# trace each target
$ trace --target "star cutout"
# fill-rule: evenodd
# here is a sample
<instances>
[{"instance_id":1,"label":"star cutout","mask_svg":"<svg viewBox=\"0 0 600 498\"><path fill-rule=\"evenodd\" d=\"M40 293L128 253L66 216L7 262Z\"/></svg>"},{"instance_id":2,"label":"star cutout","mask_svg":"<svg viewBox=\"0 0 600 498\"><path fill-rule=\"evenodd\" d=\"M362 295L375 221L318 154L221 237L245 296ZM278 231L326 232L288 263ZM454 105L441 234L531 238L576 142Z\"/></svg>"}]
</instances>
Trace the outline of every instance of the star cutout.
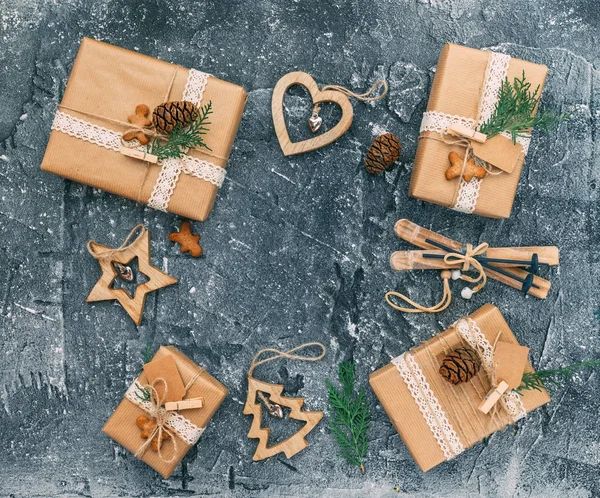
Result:
<instances>
[{"instance_id":1,"label":"star cutout","mask_svg":"<svg viewBox=\"0 0 600 498\"><path fill-rule=\"evenodd\" d=\"M150 262L150 232L145 230L137 239L124 249L113 254L110 258L98 259L102 271L102 275L86 299L86 302L92 302L110 300L117 300L123 307L138 327L141 322L146 296L149 292L178 283L176 279L156 268ZM137 286L133 298L122 288L112 288L113 281L117 278L117 273L112 262L128 265L137 256L139 271L148 277L147 281ZM90 246L92 251L100 253L113 249L91 241Z\"/></svg>"}]
</instances>

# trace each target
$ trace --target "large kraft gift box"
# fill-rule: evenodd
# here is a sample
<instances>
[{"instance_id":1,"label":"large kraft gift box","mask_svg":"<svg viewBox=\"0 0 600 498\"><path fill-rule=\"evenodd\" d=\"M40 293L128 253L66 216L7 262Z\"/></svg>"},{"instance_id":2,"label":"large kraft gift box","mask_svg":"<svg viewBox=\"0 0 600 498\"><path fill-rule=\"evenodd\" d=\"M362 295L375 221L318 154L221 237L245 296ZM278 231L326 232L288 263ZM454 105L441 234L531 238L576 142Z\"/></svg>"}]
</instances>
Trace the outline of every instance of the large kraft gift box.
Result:
<instances>
[{"instance_id":1,"label":"large kraft gift box","mask_svg":"<svg viewBox=\"0 0 600 498\"><path fill-rule=\"evenodd\" d=\"M195 375L200 374L188 389L184 399L203 398L203 406L199 408L182 410L174 412L177 419L173 425L167 424L168 429L176 436L177 452L172 439L163 440L161 448L162 458L149 446L139 458L166 478L170 476L186 454L200 436L228 393L228 389L206 371L174 347L168 346L161 346L151 361L159 360L171 355L174 360L182 382L185 386ZM140 406L149 406L138 402L136 384L143 387L149 383L146 374L142 372L104 426L103 432L126 449L135 454L148 439L141 438L141 429L135 424L139 415L151 416L148 411ZM173 429L175 425L185 435L185 439L180 436L178 431Z\"/></svg>"},{"instance_id":2,"label":"large kraft gift box","mask_svg":"<svg viewBox=\"0 0 600 498\"><path fill-rule=\"evenodd\" d=\"M450 165L448 156L450 152L456 152L462 159L465 155L465 146L447 144L457 138L444 132L449 123L459 123L471 128L482 123L482 117L489 116L497 100L498 89L505 75L512 84L515 77L521 78L524 72L532 91L539 85L538 97L542 93L548 67L494 53L446 43L439 58L426 111L424 115L409 190L409 196L460 211L495 218L509 218L528 147L528 139L519 138L517 146L513 145L512 140L501 135L494 136L486 145L500 161L492 171L501 174L488 175L482 180L473 179L468 186L458 178L451 181L446 181L445 172ZM515 156L515 147L524 152Z\"/></svg>"},{"instance_id":3,"label":"large kraft gift box","mask_svg":"<svg viewBox=\"0 0 600 498\"><path fill-rule=\"evenodd\" d=\"M458 321L455 325L394 360L370 375L370 383L387 414L421 470L427 471L441 463L454 457L484 438L523 417L527 413L549 402L550 398L547 391L527 390L520 395L513 391L505 394L507 403L512 409L511 413L498 401L494 410L486 415L477 409L492 385L483 367L470 381L454 385L445 380L439 372L441 360L451 351L467 345L457 330L457 324L475 323L489 344L493 344L500 331L499 341L519 344L498 308L491 305L485 305L474 313ZM527 362L524 372L533 372L531 365Z\"/></svg>"},{"instance_id":4,"label":"large kraft gift box","mask_svg":"<svg viewBox=\"0 0 600 498\"><path fill-rule=\"evenodd\" d=\"M210 164L203 164L198 175L182 172L177 180L166 210L185 217L201 221L207 218L212 208L227 162L247 98L245 90L240 86L209 76L203 91L198 92L204 73L195 71L192 76L201 76L193 81L193 88L188 83L189 69L84 37L81 43L62 102L59 107L42 164L42 169L68 179L107 191L144 204L148 203L161 170L161 165L149 163L120 154L118 150L80 138L80 121L67 124L68 132L58 131L58 118L61 113L102 128L97 130L103 142L107 140L101 129L107 129L122 134L129 128L117 122L127 122L127 117L133 114L137 104L146 104L151 110L165 101L182 100L184 93L200 97L200 102L193 102L202 106L212 102L213 114L209 115L210 127L204 138L211 151L203 149L189 151L188 156ZM213 178L207 182L203 177Z\"/></svg>"}]
</instances>

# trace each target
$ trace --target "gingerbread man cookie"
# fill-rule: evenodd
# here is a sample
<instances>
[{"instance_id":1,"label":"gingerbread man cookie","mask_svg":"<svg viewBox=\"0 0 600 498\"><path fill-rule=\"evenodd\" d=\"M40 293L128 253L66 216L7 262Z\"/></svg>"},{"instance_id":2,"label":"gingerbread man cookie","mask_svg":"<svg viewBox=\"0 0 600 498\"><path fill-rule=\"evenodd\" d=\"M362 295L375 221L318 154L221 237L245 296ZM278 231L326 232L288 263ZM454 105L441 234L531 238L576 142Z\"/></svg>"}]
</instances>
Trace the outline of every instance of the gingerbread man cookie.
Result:
<instances>
[{"instance_id":1,"label":"gingerbread man cookie","mask_svg":"<svg viewBox=\"0 0 600 498\"><path fill-rule=\"evenodd\" d=\"M138 104L135 109L135 114L127 117L128 121L133 124L141 128L149 127L152 123L148 117L150 110L148 106L144 104ZM137 138L141 145L145 145L150 141L142 130L133 130L123 134L123 138L126 142Z\"/></svg>"},{"instance_id":2,"label":"gingerbread man cookie","mask_svg":"<svg viewBox=\"0 0 600 498\"><path fill-rule=\"evenodd\" d=\"M452 152L448 155L451 166L445 171L445 178L449 181L461 176L461 173L464 159L459 156L456 152ZM462 177L466 182L470 182L473 177L480 179L484 178L488 172L481 166L476 165L474 160L471 156L467 161Z\"/></svg>"},{"instance_id":3,"label":"gingerbread man cookie","mask_svg":"<svg viewBox=\"0 0 600 498\"><path fill-rule=\"evenodd\" d=\"M157 423L156 418L149 418L144 415L139 415L136 420L136 424L142 431L140 435L141 438L146 439L150 437L155 430ZM159 436L157 432L154 437L151 444L153 451L158 452L159 448L163 441L170 439L171 435L167 432L163 430L161 436L161 440L159 443Z\"/></svg>"},{"instance_id":4,"label":"gingerbread man cookie","mask_svg":"<svg viewBox=\"0 0 600 498\"><path fill-rule=\"evenodd\" d=\"M184 221L181 225L179 232L173 232L168 237L170 241L179 243L181 245L180 252L183 253L189 252L192 257L200 257L203 251L201 246L199 244L200 234L192 234L191 229L190 221Z\"/></svg>"}]
</instances>

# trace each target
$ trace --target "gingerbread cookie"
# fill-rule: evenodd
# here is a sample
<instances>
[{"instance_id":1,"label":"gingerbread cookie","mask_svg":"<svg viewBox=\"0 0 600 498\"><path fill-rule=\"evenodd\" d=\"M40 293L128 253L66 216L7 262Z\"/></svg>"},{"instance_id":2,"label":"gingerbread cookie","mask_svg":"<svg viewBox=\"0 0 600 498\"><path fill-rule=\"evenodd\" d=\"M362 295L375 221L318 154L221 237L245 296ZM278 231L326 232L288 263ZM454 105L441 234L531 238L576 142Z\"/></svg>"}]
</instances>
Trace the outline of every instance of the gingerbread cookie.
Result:
<instances>
[{"instance_id":1,"label":"gingerbread cookie","mask_svg":"<svg viewBox=\"0 0 600 498\"><path fill-rule=\"evenodd\" d=\"M136 424L142 431L140 435L141 438L146 439L150 437L154 432L157 425L157 422L155 418L149 418L144 415L139 415L136 420ZM171 435L167 432L163 430L161 436L161 440L159 443L159 437L158 432L154 437L151 444L153 451L158 452L159 448L163 441L170 439Z\"/></svg>"},{"instance_id":2,"label":"gingerbread cookie","mask_svg":"<svg viewBox=\"0 0 600 498\"><path fill-rule=\"evenodd\" d=\"M466 182L470 182L473 177L480 179L483 179L488 172L481 166L476 165L474 160L471 156L467 161L462 177ZM450 152L449 159L451 166L446 170L445 175L446 179L449 181L461 176L461 173L464 159L459 156L456 152Z\"/></svg>"},{"instance_id":3,"label":"gingerbread cookie","mask_svg":"<svg viewBox=\"0 0 600 498\"><path fill-rule=\"evenodd\" d=\"M189 252L192 257L200 257L203 252L202 248L199 244L200 234L192 234L191 229L190 221L184 221L181 225L179 232L174 232L169 235L168 239L173 242L177 242L181 245L180 252L183 253Z\"/></svg>"},{"instance_id":4,"label":"gingerbread cookie","mask_svg":"<svg viewBox=\"0 0 600 498\"><path fill-rule=\"evenodd\" d=\"M135 109L135 114L127 117L128 121L133 124L141 128L149 127L152 123L148 117L150 110L148 106L144 104L138 104ZM137 139L142 145L146 145L149 141L149 140L142 130L133 130L123 134L123 139L126 141Z\"/></svg>"}]
</instances>

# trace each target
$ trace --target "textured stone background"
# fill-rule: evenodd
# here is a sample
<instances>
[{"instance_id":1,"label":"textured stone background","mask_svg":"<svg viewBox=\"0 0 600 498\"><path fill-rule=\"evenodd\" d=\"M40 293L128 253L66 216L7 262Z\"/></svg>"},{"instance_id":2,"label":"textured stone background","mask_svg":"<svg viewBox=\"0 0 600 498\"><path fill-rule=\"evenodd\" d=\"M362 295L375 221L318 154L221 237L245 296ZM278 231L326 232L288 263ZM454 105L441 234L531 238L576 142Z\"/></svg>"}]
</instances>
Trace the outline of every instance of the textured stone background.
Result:
<instances>
[{"instance_id":1,"label":"textured stone background","mask_svg":"<svg viewBox=\"0 0 600 498\"><path fill-rule=\"evenodd\" d=\"M523 421L426 474L420 472L369 389L373 420L366 474L348 466L339 456L325 422L309 435L310 447L288 461L279 456L258 464L251 461L256 442L245 437L251 421L241 413L246 392L245 375L252 355L263 346L291 347L305 341L320 340L330 348L327 358L318 364L282 363L258 371L261 378L284 383L289 394L304 396L309 409L326 408L325 377L334 378L337 362L352 357L357 363L361 382L392 357L434 335L458 317L489 301L500 307L519 339L530 346L534 366L548 369L600 355L594 312L598 307L600 128L600 10L594 0L417 0L289 1L82 1L0 0L0 407L0 495L5 496L397 496L600 496L599 378L587 371L566 387L553 390L553 401ZM244 86L250 95L224 184L209 221L194 226L201 232L206 257L196 261L181 255L166 237L181 221L108 194L40 172L39 167L55 112L82 37L89 36L211 73ZM440 50L446 41L489 48L550 66L545 105L574 112L574 118L550 137L536 135L521 179L511 219L499 221L466 216L406 198L419 124ZM144 348L175 344L225 383L232 390L200 442L170 479L165 480L100 433L103 424L142 365ZM554 286L547 301L536 300L493 282L470 302L458 301L437 316L403 316L383 304L383 292L394 287L428 303L439 296L440 281L434 272L393 274L387 260L393 250L409 247L392 234L395 220L405 217L465 241L520 245L555 244L561 247L562 265L550 275ZM283 158L275 137L270 116L270 93L279 76L296 68L313 74L317 81L364 89L378 76L388 77L392 93L384 103L354 103L355 117L351 130L332 146L294 158ZM142 326L137 329L118 305L83 303L100 270L84 249L88 238L117 245L134 224L144 222L152 231L152 260L181 280L179 284L149 296ZM400 165L383 177L368 177L360 164L372 138L386 129L398 135L404 146ZM309 105L300 91L285 101L303 129Z\"/></svg>"}]
</instances>

